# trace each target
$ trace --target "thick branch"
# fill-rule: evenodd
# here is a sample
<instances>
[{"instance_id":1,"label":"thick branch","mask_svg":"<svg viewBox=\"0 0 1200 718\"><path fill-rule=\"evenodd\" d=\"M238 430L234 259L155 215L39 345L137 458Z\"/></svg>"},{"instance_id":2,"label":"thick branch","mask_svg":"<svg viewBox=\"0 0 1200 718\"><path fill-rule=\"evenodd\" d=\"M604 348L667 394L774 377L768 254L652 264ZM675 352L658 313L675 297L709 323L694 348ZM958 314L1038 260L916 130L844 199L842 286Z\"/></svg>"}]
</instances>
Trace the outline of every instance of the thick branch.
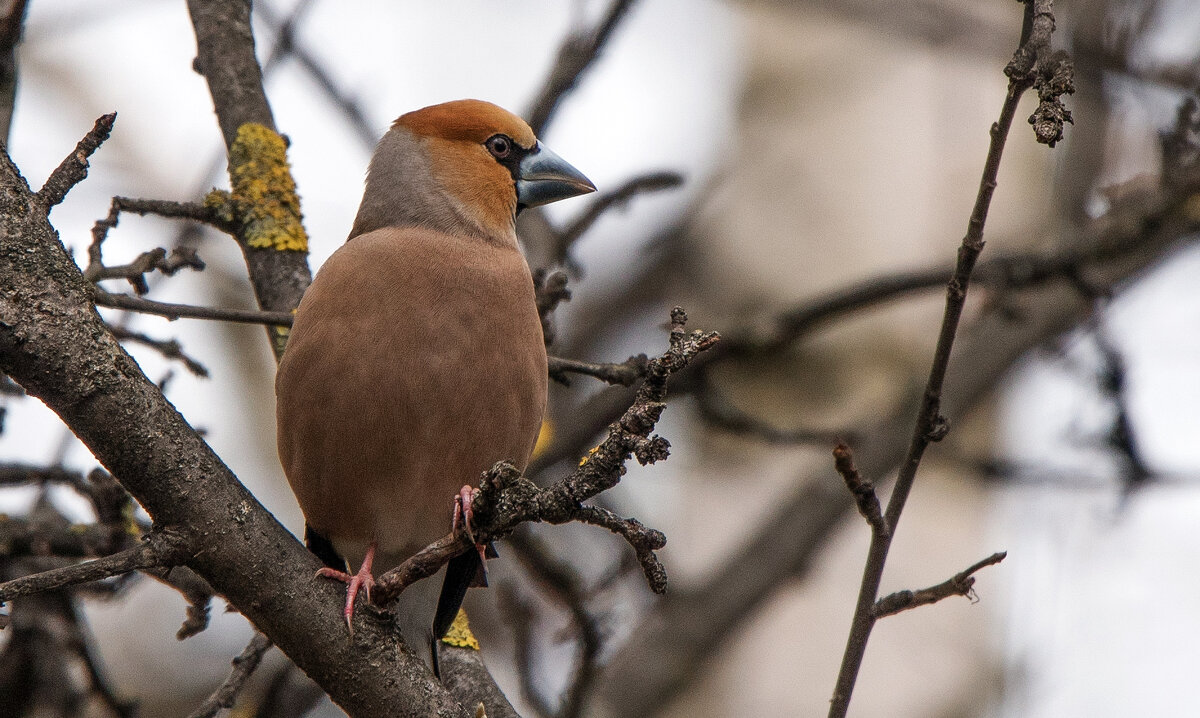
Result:
<instances>
[{"instance_id":1,"label":"thick branch","mask_svg":"<svg viewBox=\"0 0 1200 718\"><path fill-rule=\"evenodd\" d=\"M548 358L550 378L564 384L571 383L565 374L573 373L591 376L607 383L625 386L633 386L645 373L648 360L643 353L620 363L595 363L557 357L552 356Z\"/></svg>"},{"instance_id":2,"label":"thick branch","mask_svg":"<svg viewBox=\"0 0 1200 718\"><path fill-rule=\"evenodd\" d=\"M217 116L230 156L230 166L234 192L231 205L239 210L233 218L240 224L239 235L260 309L275 312L289 312L295 308L311 281L303 228L298 226L299 210L294 188L262 83L262 74L256 58L250 23L250 0L187 0L197 40L198 52L195 67L207 80ZM272 174L269 182L260 182L255 186L270 193L277 206L289 208L286 215L278 219L287 223L290 240L279 242L253 234L262 232L265 218L240 216L244 210L259 210L263 207L247 207L239 201L239 176L254 184L253 168L279 170ZM287 331L273 325L267 330L276 356L281 358ZM274 153L269 163L264 161L264 147Z\"/></svg>"},{"instance_id":3,"label":"thick branch","mask_svg":"<svg viewBox=\"0 0 1200 718\"><path fill-rule=\"evenodd\" d=\"M150 513L159 527L175 529L194 550L187 563L262 630L353 715L464 716L462 708L429 677L423 662L403 649L394 630L384 621L368 616L357 621L354 641L348 641L336 607L342 600L336 587L310 580L319 563L248 492L117 343L91 305L91 288L61 244L8 155L0 154L0 286L0 368L57 413L109 471Z\"/></svg>"}]
</instances>

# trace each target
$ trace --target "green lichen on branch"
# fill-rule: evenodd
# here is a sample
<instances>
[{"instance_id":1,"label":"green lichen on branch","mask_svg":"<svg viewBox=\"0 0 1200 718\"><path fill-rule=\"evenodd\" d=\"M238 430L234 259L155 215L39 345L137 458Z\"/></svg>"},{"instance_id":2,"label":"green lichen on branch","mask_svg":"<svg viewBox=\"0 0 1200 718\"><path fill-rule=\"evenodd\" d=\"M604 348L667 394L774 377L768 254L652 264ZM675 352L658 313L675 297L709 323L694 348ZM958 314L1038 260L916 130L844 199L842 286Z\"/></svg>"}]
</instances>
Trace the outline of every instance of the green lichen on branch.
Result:
<instances>
[{"instance_id":1,"label":"green lichen on branch","mask_svg":"<svg viewBox=\"0 0 1200 718\"><path fill-rule=\"evenodd\" d=\"M285 140L276 132L260 124L248 122L239 127L236 138L229 150L230 173L232 193L214 191L205 198L205 205L216 209L223 218L234 222L241 227L241 236L248 248L307 252L307 236L303 226L299 200L287 160Z\"/></svg>"}]
</instances>

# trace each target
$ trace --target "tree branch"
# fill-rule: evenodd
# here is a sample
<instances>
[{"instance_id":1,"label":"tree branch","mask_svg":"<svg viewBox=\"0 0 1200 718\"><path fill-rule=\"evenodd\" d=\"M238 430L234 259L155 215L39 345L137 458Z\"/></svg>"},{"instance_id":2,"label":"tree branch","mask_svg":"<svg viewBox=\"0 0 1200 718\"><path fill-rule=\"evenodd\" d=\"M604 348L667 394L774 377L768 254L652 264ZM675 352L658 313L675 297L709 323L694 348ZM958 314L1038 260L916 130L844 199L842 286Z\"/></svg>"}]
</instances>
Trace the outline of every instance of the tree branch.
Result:
<instances>
[{"instance_id":1,"label":"tree branch","mask_svg":"<svg viewBox=\"0 0 1200 718\"><path fill-rule=\"evenodd\" d=\"M194 551L186 562L262 630L352 715L465 716L462 707L429 676L424 663L403 648L394 630L381 618L360 617L353 641L348 641L336 607L342 599L336 587L311 580L319 562L256 501L117 343L91 305L92 289L66 252L26 184L5 153L0 157L0 255L0 369L55 411L110 472L145 507L161 530L174 529Z\"/></svg>"},{"instance_id":2,"label":"tree branch","mask_svg":"<svg viewBox=\"0 0 1200 718\"><path fill-rule=\"evenodd\" d=\"M685 332L686 314L678 306L672 310L672 325L669 350L648 362L646 376L631 405L620 418L609 426L608 435L567 477L546 488L539 488L506 462L499 462L480 479L480 490L472 505L475 519L474 541L483 544L506 535L522 523L540 521L555 524L577 521L599 523L625 537L639 554L651 589L660 594L666 591L666 576L653 552L666 544L662 534L637 525L618 526L582 503L619 483L626 461L634 457L643 465L667 458L669 443L660 436L650 436L665 406L668 377L684 368L697 355L716 344L719 339L717 333ZM377 579L371 599L384 605L414 581L433 575L441 566L473 545L464 534L448 534Z\"/></svg>"},{"instance_id":3,"label":"tree branch","mask_svg":"<svg viewBox=\"0 0 1200 718\"><path fill-rule=\"evenodd\" d=\"M930 372L905 459L901 466L884 514L886 531L873 531L859 594L843 659L831 700L829 718L845 718L854 686L875 620L873 609L892 540L926 448L946 435L949 426L941 411L941 395L973 268L984 246L983 231L994 192L1005 143L1021 97L1035 82L1034 74L1038 63L1049 60L1050 36L1053 30L1052 0L1025 0L1025 13L1019 47L1004 72L1009 78L1008 91L997 122L991 127L991 140L976 200L968 222L968 228L958 251L958 261L948 285L945 311Z\"/></svg>"},{"instance_id":4,"label":"tree branch","mask_svg":"<svg viewBox=\"0 0 1200 718\"><path fill-rule=\"evenodd\" d=\"M618 24L626 15L633 4L633 0L614 0L602 20L594 28L569 35L560 47L554 66L526 115L535 135L541 136L555 113L562 99L566 97L598 56Z\"/></svg>"},{"instance_id":5,"label":"tree branch","mask_svg":"<svg viewBox=\"0 0 1200 718\"><path fill-rule=\"evenodd\" d=\"M233 659L230 673L218 688L195 710L189 714L189 718L212 718L223 709L232 709L239 694L247 681L257 668L266 652L272 647L271 640L263 633L257 631L242 653Z\"/></svg>"},{"instance_id":6,"label":"tree branch","mask_svg":"<svg viewBox=\"0 0 1200 718\"><path fill-rule=\"evenodd\" d=\"M62 202L68 192L86 177L89 165L88 159L109 136L116 117L116 112L104 115L97 119L93 127L80 141L75 148L52 172L42 187L35 195L36 200L46 212L56 205Z\"/></svg>"},{"instance_id":7,"label":"tree branch","mask_svg":"<svg viewBox=\"0 0 1200 718\"><path fill-rule=\"evenodd\" d=\"M293 319L291 312L229 309L160 302L127 295L110 293L98 288L92 288L93 300L96 305L162 316L172 320L180 318L192 318L256 324L283 327L290 327Z\"/></svg>"},{"instance_id":8,"label":"tree branch","mask_svg":"<svg viewBox=\"0 0 1200 718\"><path fill-rule=\"evenodd\" d=\"M1095 294L1114 295L1197 236L1200 220L1188 207L1188 199L1200 184L1200 149L1185 137L1200 138L1200 110L1187 111L1200 105L1190 98L1180 113L1180 125L1164 145L1164 176L1169 180L1159 189L1114 193L1109 213L1059 240L1073 249L1054 255L1064 260L1037 266L1053 271L1025 283L1021 262L1013 265L1017 282L1005 296L1005 311L984 312L957 342L956 358L948 368L941 404L944 415L962 415L979 402L1026 352L1076 327L1093 315ZM612 715L653 716L671 704L671 699L703 674L693 669L720 649L724 642L775 590L806 570L826 540L854 507L844 487L823 475L797 477L795 494L780 500L751 536L700 584L688 590L674 590L657 602L611 659L597 692ZM882 477L895 473L905 454L913 412L911 399L906 398L862 418L854 430L856 463L864 475ZM719 350L699 357L692 370L727 354ZM1081 294L1079 278L1084 278L1091 291ZM1059 271L1072 262L1079 271Z\"/></svg>"},{"instance_id":9,"label":"tree branch","mask_svg":"<svg viewBox=\"0 0 1200 718\"><path fill-rule=\"evenodd\" d=\"M975 580L973 574L985 567L997 564L1006 558L1008 552L997 552L973 565L942 583L918 591L905 590L890 594L878 600L872 610L874 617L878 619L924 605L929 605L951 596L971 597Z\"/></svg>"},{"instance_id":10,"label":"tree branch","mask_svg":"<svg viewBox=\"0 0 1200 718\"><path fill-rule=\"evenodd\" d=\"M166 568L179 564L185 559L189 549L180 536L167 532L149 534L138 546L101 558L65 567L21 577L0 584L0 605L18 597L98 580L134 571L153 567Z\"/></svg>"},{"instance_id":11,"label":"tree branch","mask_svg":"<svg viewBox=\"0 0 1200 718\"><path fill-rule=\"evenodd\" d=\"M262 74L255 55L254 39L250 28L250 0L187 0L196 36L198 53L194 67L206 78L229 155L232 193L209 198L222 206L236 226L260 309L275 312L291 312L312 280L307 261L307 239L300 221L299 203L287 161L284 139L278 135L262 83ZM284 328L270 325L267 332L277 359L281 357L287 334Z\"/></svg>"}]
</instances>

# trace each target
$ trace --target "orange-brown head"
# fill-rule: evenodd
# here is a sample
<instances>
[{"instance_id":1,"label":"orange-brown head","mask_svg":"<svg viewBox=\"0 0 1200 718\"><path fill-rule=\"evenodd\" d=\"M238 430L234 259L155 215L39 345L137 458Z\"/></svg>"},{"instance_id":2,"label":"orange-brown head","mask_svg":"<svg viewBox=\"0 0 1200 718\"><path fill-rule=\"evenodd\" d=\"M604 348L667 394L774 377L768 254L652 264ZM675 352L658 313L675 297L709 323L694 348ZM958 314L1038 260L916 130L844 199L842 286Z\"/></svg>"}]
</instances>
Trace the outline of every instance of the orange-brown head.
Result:
<instances>
[{"instance_id":1,"label":"orange-brown head","mask_svg":"<svg viewBox=\"0 0 1200 718\"><path fill-rule=\"evenodd\" d=\"M422 226L450 233L475 235L487 240L515 245L514 223L516 214L523 209L594 191L595 187L586 177L540 144L525 121L498 106L478 100L460 100L423 108L400 116L381 141L371 161L364 197L350 237L387 226Z\"/></svg>"}]
</instances>

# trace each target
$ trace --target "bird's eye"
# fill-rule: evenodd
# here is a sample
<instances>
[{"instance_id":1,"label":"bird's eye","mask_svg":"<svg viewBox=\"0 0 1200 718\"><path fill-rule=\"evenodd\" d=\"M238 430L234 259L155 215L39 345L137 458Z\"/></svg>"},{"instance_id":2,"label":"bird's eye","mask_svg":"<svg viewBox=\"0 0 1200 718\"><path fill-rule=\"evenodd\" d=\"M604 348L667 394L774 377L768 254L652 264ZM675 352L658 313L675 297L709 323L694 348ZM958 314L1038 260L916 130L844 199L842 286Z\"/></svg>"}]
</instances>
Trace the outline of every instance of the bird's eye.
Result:
<instances>
[{"instance_id":1,"label":"bird's eye","mask_svg":"<svg viewBox=\"0 0 1200 718\"><path fill-rule=\"evenodd\" d=\"M498 159L502 159L508 156L512 150L512 141L508 136L498 134L493 136L486 141L486 146L490 153Z\"/></svg>"}]
</instances>

